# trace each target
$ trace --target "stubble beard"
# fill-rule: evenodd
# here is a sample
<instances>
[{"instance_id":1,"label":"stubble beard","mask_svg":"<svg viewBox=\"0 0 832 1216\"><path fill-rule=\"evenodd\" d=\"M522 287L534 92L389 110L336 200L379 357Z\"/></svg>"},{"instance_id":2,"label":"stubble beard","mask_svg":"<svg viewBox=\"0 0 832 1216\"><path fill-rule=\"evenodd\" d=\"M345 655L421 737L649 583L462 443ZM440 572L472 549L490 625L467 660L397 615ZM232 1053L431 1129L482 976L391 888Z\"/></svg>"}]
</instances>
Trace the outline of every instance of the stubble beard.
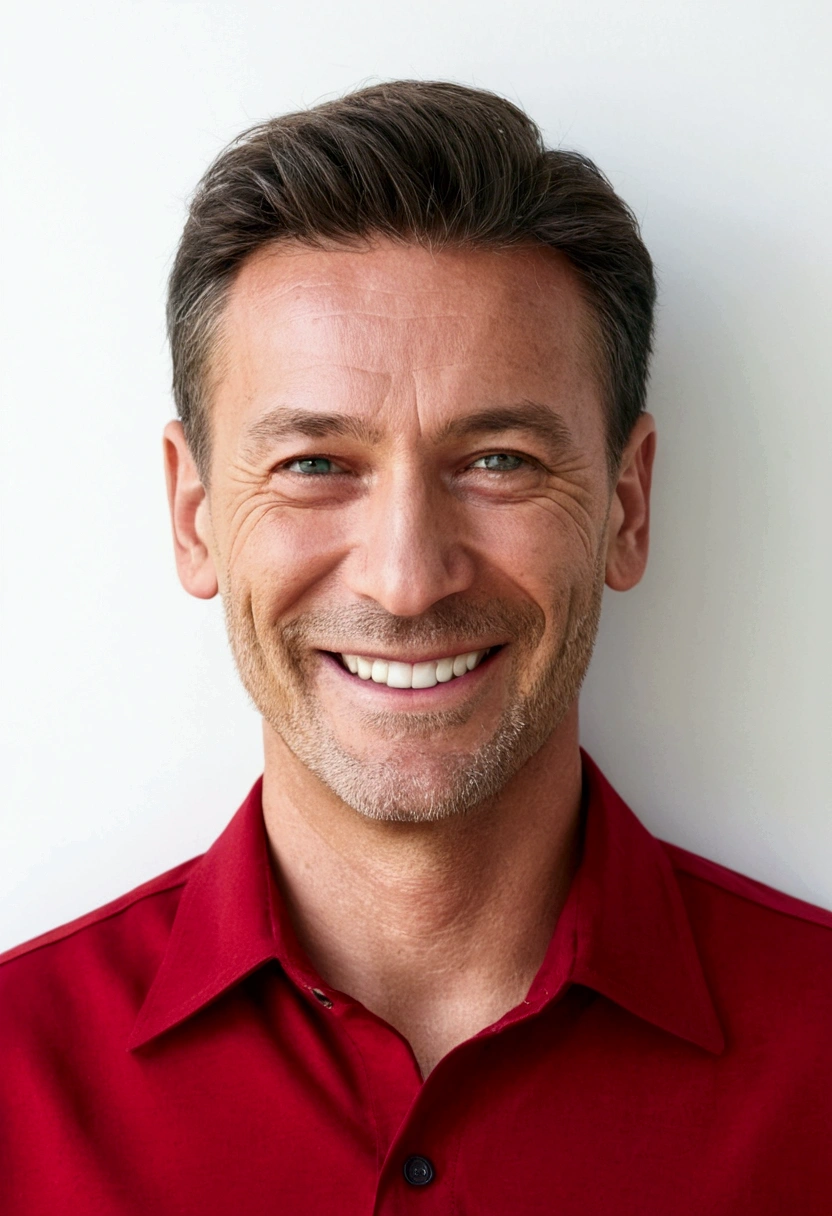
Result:
<instances>
[{"instance_id":1,"label":"stubble beard","mask_svg":"<svg viewBox=\"0 0 832 1216\"><path fill-rule=\"evenodd\" d=\"M565 594L557 617L562 622L548 660L528 691L518 689L523 665L545 638L545 615L537 605L492 601L479 605L452 597L421 618L395 618L378 609L362 607L301 615L282 627L257 628L251 597L227 585L222 594L229 640L241 679L256 708L297 759L346 804L367 818L392 822L429 822L460 816L492 800L558 728L577 696L591 659L600 619L604 580L603 565L598 561L590 583ZM339 742L321 710L314 691L315 669L320 660L314 640L344 638L344 653L362 653L359 637L369 651L405 643L414 648L434 647L437 655L457 653L460 639L490 636L510 636L513 664L508 701L492 734L474 749L456 753L435 748L435 741L476 716L477 698L461 709L434 713L376 713L364 715L360 723L382 740L387 754L371 759L354 754Z\"/></svg>"}]
</instances>

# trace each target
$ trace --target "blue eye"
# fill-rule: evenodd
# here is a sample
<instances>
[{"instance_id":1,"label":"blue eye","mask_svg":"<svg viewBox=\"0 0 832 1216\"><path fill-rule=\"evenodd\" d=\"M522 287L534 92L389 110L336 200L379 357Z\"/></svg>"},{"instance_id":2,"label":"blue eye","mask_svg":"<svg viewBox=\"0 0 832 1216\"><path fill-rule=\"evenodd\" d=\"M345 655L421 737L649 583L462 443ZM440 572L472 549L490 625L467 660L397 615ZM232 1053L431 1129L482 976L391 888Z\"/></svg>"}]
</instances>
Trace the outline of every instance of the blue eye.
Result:
<instances>
[{"instance_id":1,"label":"blue eye","mask_svg":"<svg viewBox=\"0 0 832 1216\"><path fill-rule=\"evenodd\" d=\"M341 471L339 467L327 458L322 457L300 458L286 465L288 471L309 475L321 475Z\"/></svg>"},{"instance_id":2,"label":"blue eye","mask_svg":"<svg viewBox=\"0 0 832 1216\"><path fill-rule=\"evenodd\" d=\"M508 453L494 453L479 458L472 463L471 468L481 468L491 471L516 471L525 463L521 457Z\"/></svg>"}]
</instances>

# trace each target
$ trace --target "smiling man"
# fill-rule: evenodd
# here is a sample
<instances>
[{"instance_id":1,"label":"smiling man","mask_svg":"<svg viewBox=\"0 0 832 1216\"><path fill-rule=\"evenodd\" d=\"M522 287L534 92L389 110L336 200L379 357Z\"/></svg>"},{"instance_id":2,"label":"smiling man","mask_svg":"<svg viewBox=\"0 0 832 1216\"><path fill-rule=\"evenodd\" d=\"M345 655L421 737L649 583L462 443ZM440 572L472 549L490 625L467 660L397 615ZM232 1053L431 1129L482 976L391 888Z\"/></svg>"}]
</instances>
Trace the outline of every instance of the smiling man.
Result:
<instances>
[{"instance_id":1,"label":"smiling man","mask_svg":"<svg viewBox=\"0 0 832 1216\"><path fill-rule=\"evenodd\" d=\"M220 156L197 190L171 279L169 316L179 420L166 427L164 446L177 566L184 588L197 597L222 596L233 655L264 724L265 772L210 852L98 911L8 954L0 973L2 1211L10 1216L57 1211L104 1214L441 1213L821 1214L831 1211L832 916L651 838L579 746L578 695L596 637L604 585L622 592L638 583L646 564L655 425L644 407L654 296L652 267L631 214L589 160L545 149L531 120L495 95L451 85L399 81L250 130Z\"/></svg>"}]
</instances>

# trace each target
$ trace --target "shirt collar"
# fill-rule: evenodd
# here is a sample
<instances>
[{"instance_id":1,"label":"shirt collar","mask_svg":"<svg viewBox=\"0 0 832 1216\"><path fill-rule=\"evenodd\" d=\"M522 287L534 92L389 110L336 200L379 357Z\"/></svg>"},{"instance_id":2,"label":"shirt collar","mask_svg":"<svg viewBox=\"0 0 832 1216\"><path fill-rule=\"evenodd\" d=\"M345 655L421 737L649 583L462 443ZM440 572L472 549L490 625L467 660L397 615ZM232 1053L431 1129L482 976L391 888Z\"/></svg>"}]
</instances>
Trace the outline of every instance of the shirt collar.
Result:
<instances>
[{"instance_id":1,"label":"shirt collar","mask_svg":"<svg viewBox=\"0 0 832 1216\"><path fill-rule=\"evenodd\" d=\"M175 916L169 942L158 971L141 1008L127 1045L131 1051L190 1017L272 959L299 963L295 979L308 969L278 895L272 872L262 811L262 776L255 784L224 832L197 862L188 877Z\"/></svg>"},{"instance_id":2,"label":"shirt collar","mask_svg":"<svg viewBox=\"0 0 832 1216\"><path fill-rule=\"evenodd\" d=\"M655 1026L717 1054L724 1049L724 1039L707 986L675 874L663 847L638 821L586 753L582 752L585 812L582 858L547 953L525 1003L507 1021L542 1008L570 982L585 985ZM165 955L133 1028L127 1048L136 1049L188 1018L263 965L277 959L293 983L311 990L322 983L299 946L273 876L263 819L261 777L219 839L195 865L185 884Z\"/></svg>"},{"instance_id":3,"label":"shirt collar","mask_svg":"<svg viewBox=\"0 0 832 1216\"><path fill-rule=\"evenodd\" d=\"M645 829L586 753L582 751L585 804L584 830L581 861L545 959L529 993L528 1004L540 1007L567 983L583 984L657 1027L719 1055L726 1044L707 985L678 882L664 846Z\"/></svg>"}]
</instances>

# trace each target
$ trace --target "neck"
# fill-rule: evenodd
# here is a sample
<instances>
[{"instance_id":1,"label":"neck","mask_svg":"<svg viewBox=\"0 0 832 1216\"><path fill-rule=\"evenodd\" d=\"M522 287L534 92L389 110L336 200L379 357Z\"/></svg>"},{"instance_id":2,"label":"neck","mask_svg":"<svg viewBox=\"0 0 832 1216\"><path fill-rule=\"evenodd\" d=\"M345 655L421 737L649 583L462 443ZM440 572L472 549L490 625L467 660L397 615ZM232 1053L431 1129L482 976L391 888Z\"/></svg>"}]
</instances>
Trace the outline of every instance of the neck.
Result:
<instances>
[{"instance_id":1,"label":"neck","mask_svg":"<svg viewBox=\"0 0 832 1216\"><path fill-rule=\"evenodd\" d=\"M524 999L545 953L574 872L581 789L576 710L495 799L461 816L428 824L369 821L342 803L301 764L269 728L265 728L264 816L276 870L299 940L325 982L350 995L397 1029L410 1042L423 1076L453 1047L494 1022Z\"/></svg>"}]
</instances>

